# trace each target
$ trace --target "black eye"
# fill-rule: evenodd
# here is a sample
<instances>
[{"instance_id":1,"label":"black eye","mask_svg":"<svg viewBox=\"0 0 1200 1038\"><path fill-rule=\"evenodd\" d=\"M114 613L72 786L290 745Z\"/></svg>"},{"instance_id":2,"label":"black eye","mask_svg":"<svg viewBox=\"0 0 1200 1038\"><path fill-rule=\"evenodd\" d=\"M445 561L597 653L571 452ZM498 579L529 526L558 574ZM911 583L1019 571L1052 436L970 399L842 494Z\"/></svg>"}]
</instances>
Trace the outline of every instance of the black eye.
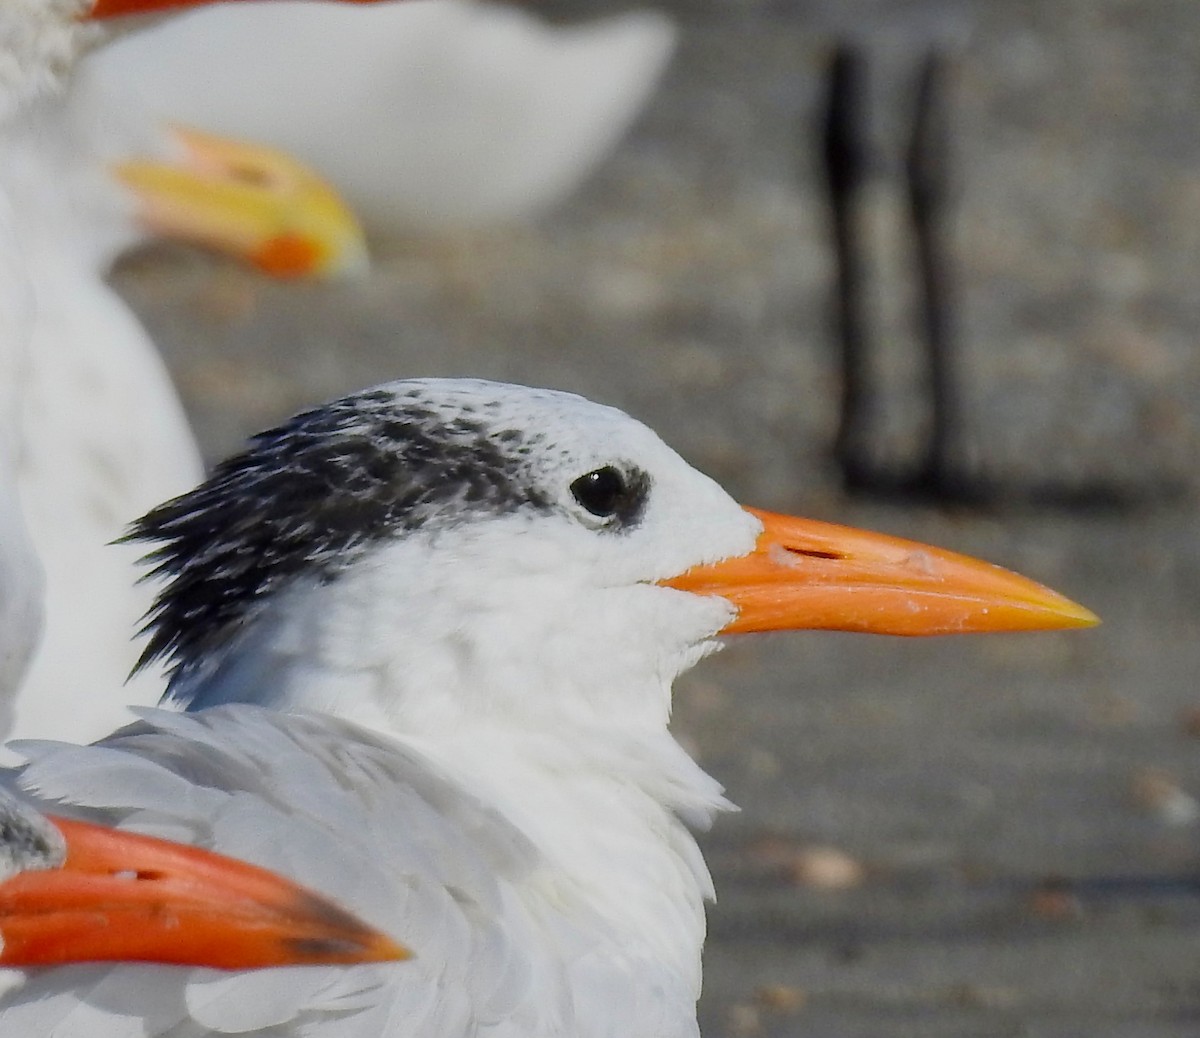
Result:
<instances>
[{"instance_id":1,"label":"black eye","mask_svg":"<svg viewBox=\"0 0 1200 1038\"><path fill-rule=\"evenodd\" d=\"M596 470L589 472L575 480L570 487L572 494L577 502L590 513L598 517L607 518L624 511L629 502L629 489L623 474L612 466L605 466Z\"/></svg>"}]
</instances>

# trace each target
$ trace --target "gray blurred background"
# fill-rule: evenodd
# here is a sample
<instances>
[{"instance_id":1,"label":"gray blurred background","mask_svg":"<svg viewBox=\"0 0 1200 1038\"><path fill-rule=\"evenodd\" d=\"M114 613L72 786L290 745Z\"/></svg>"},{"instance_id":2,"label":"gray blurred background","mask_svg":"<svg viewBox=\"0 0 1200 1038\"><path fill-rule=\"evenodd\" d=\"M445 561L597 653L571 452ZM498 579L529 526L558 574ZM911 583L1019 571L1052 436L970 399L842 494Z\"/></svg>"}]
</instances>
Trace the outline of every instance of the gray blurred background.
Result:
<instances>
[{"instance_id":1,"label":"gray blurred background","mask_svg":"<svg viewBox=\"0 0 1200 1038\"><path fill-rule=\"evenodd\" d=\"M282 285L202 254L166 247L128 258L114 276L171 365L210 460L297 408L379 381L409 375L473 375L570 389L631 411L744 502L892 531L989 558L1043 580L1097 610L1106 624L1093 632L920 642L815 634L743 640L690 676L678 691L676 731L743 809L704 839L720 896L712 911L702 1021L706 1036L1154 1038L1200 1034L1200 549L1193 498L1200 447L1200 10L1193 0L959 3L769 0L668 0L681 28L680 50L646 113L578 195L539 220L501 230L376 240L374 272L350 284ZM876 374L885 390L875 422L882 460L909 454L923 431L912 255L898 179L918 59L933 40L958 53L952 98L961 193L954 217L962 378L972 460L999 479L1182 485L1183 496L1133 509L945 511L847 499L828 453L837 418L838 371L830 321L833 268L816 127L833 42L854 37L871 57L879 175L866 200ZM536 4L564 22L631 5L604 0Z\"/></svg>"}]
</instances>

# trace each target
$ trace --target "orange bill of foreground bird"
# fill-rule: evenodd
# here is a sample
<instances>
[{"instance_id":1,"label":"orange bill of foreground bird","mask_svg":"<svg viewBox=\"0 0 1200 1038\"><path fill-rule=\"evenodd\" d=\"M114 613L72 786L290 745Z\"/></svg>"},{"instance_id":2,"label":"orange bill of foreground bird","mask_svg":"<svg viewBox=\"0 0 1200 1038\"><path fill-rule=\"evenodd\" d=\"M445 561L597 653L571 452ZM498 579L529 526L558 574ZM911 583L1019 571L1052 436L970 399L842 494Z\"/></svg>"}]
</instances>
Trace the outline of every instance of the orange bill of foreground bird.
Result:
<instances>
[{"instance_id":1,"label":"orange bill of foreground bird","mask_svg":"<svg viewBox=\"0 0 1200 1038\"><path fill-rule=\"evenodd\" d=\"M112 175L137 199L137 217L143 228L154 236L211 247L247 261L265 273L279 278L334 277L363 272L368 264L365 236L357 218L335 190L313 171L282 151L177 125L164 131L176 146L176 154L165 158L125 157L111 164Z\"/></svg>"},{"instance_id":2,"label":"orange bill of foreground bird","mask_svg":"<svg viewBox=\"0 0 1200 1038\"><path fill-rule=\"evenodd\" d=\"M39 967L98 961L136 961L237 970L288 965L382 962L408 958L408 951L324 897L260 868L201 849L66 818L44 816L0 790L0 967Z\"/></svg>"},{"instance_id":3,"label":"orange bill of foreground bird","mask_svg":"<svg viewBox=\"0 0 1200 1038\"><path fill-rule=\"evenodd\" d=\"M913 636L1077 628L1099 623L1095 614L1053 591L1008 570L963 555L905 539L824 522L748 509L763 525L753 552L715 564L702 565L663 583L692 593L720 595L735 605L738 613L722 633L743 633L802 628Z\"/></svg>"}]
</instances>

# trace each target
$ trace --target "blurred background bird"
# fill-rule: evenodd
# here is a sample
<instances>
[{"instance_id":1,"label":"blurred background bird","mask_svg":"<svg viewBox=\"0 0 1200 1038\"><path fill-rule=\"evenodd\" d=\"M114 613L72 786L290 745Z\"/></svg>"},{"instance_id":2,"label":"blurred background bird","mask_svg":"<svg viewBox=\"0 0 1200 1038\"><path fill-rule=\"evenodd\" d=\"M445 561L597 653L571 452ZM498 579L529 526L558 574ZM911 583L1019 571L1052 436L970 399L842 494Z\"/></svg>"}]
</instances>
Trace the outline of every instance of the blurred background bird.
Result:
<instances>
[{"instance_id":1,"label":"blurred background bird","mask_svg":"<svg viewBox=\"0 0 1200 1038\"><path fill-rule=\"evenodd\" d=\"M226 250L280 277L345 275L366 268L366 244L356 218L327 185L282 153L159 123L144 111L87 84L72 83L66 93L31 104L5 126L0 188L12 208L11 234L30 296L19 396L8 416L20 445L14 467L20 504L45 577L44 629L15 709L13 735L98 738L125 717L124 704L152 705L162 693L161 677L148 672L127 680L138 655L130 637L149 604L151 589L135 582L134 551L110 544L137 513L192 486L204 474L198 449L173 386L151 339L104 279L113 260L128 248L157 235Z\"/></svg>"},{"instance_id":2,"label":"blurred background bird","mask_svg":"<svg viewBox=\"0 0 1200 1038\"><path fill-rule=\"evenodd\" d=\"M437 0L386 4L368 11L296 0L267 6L232 4L201 9L129 38L89 59L84 76L136 88L156 114L283 147L330 178L372 230L379 233L475 227L526 218L565 199L616 143L650 97L672 52L676 32L669 17L653 11L628 11L560 26L546 25L534 9L474 0Z\"/></svg>"}]
</instances>

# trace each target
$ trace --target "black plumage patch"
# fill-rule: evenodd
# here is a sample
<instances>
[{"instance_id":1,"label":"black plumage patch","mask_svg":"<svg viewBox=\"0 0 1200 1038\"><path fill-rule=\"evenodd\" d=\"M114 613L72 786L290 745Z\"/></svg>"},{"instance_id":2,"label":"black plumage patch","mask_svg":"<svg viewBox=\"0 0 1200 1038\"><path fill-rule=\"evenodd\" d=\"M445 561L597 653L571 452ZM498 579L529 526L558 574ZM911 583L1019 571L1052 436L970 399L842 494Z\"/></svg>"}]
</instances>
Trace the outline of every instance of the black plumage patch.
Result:
<instances>
[{"instance_id":1,"label":"black plumage patch","mask_svg":"<svg viewBox=\"0 0 1200 1038\"><path fill-rule=\"evenodd\" d=\"M440 408L417 390L399 394L386 389L368 391L302 414L252 439L247 450L221 463L207 481L194 490L156 508L135 523L123 541L158 543L145 558L167 582L148 614L144 630L151 637L137 667L169 658L177 669L228 643L232 635L255 617L271 595L302 572L330 580L371 546L405 531L482 513L507 513L517 509L553 510L551 499L536 486L527 458L542 443L537 433L497 424L495 409L485 399L474 406Z\"/></svg>"},{"instance_id":2,"label":"black plumage patch","mask_svg":"<svg viewBox=\"0 0 1200 1038\"><path fill-rule=\"evenodd\" d=\"M61 832L44 816L6 789L0 788L0 879L7 879L18 872L61 867L66 857L66 844Z\"/></svg>"}]
</instances>

